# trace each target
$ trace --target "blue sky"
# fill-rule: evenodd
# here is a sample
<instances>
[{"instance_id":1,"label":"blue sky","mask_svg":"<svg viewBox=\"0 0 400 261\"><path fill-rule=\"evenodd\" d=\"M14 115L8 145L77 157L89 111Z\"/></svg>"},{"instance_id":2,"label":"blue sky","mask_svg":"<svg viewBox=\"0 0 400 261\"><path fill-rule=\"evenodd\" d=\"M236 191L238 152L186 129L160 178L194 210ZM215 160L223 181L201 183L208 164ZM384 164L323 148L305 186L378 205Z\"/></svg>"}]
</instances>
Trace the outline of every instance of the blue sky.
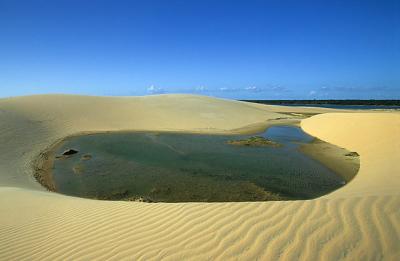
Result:
<instances>
[{"instance_id":1,"label":"blue sky","mask_svg":"<svg viewBox=\"0 0 400 261\"><path fill-rule=\"evenodd\" d=\"M67 93L97 95L141 95L161 93L194 93L227 98L250 99L335 99L347 98L370 99L400 99L400 1L244 1L116 1L56 1L34 1L0 0L0 97L45 93Z\"/></svg>"}]
</instances>

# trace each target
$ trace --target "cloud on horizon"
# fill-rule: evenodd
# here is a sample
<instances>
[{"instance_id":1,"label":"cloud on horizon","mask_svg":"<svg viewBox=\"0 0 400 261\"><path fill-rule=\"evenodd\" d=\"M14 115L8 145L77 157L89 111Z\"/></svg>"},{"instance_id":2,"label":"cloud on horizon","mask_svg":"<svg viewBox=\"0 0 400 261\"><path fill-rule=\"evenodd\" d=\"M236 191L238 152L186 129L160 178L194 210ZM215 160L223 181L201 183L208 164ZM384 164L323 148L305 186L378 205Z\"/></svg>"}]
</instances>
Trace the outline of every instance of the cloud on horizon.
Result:
<instances>
[{"instance_id":1,"label":"cloud on horizon","mask_svg":"<svg viewBox=\"0 0 400 261\"><path fill-rule=\"evenodd\" d=\"M375 99L386 99L400 96L400 90L395 88L391 88L386 86L326 86L326 85L318 88L314 88L307 94L313 98L328 99L334 99L338 98L353 99L353 98L360 99L367 99L371 97L371 93Z\"/></svg>"},{"instance_id":2,"label":"cloud on horizon","mask_svg":"<svg viewBox=\"0 0 400 261\"><path fill-rule=\"evenodd\" d=\"M161 94L165 93L164 89L160 87L157 87L153 85L151 85L151 86L147 88L147 92L151 94Z\"/></svg>"},{"instance_id":3,"label":"cloud on horizon","mask_svg":"<svg viewBox=\"0 0 400 261\"><path fill-rule=\"evenodd\" d=\"M383 86L336 86L324 85L319 87L307 88L302 87L302 88L293 87L289 88L281 85L263 85L265 86L250 85L242 87L233 87L227 86L210 88L203 85L188 87L163 87L152 85L145 90L149 94L185 93L188 94L197 94L213 96L224 98L243 99L319 99L370 99L372 94L373 99L390 99L393 97L400 96L400 90Z\"/></svg>"}]
</instances>

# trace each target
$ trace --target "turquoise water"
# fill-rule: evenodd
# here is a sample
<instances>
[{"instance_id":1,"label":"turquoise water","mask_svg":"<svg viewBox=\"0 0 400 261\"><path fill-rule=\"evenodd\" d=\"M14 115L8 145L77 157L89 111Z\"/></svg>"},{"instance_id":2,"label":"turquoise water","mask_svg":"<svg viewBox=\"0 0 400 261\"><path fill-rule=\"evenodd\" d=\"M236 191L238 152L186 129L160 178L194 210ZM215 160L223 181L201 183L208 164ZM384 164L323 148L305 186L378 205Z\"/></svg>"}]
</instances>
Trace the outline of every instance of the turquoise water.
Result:
<instances>
[{"instance_id":1,"label":"turquoise water","mask_svg":"<svg viewBox=\"0 0 400 261\"><path fill-rule=\"evenodd\" d=\"M289 199L310 199L326 194L344 185L342 179L323 165L301 153L298 149L299 144L311 142L313 138L296 127L276 126L259 135L280 143L282 147L261 147L230 145L226 141L246 138L250 136L206 135L174 133L150 133L138 132L93 134L68 138L55 154L61 155L63 151L73 148L80 151L76 154L55 160L52 177L57 192L80 197L116 200L139 200L161 202L200 202L284 200Z\"/></svg>"}]
</instances>

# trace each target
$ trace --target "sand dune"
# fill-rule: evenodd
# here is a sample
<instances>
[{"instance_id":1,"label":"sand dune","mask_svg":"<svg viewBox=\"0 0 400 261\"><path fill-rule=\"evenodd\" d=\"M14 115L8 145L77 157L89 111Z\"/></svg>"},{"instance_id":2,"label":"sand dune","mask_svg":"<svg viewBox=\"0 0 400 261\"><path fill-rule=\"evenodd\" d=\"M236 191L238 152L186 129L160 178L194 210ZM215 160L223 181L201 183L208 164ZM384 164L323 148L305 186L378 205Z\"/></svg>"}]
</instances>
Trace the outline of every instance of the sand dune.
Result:
<instances>
[{"instance_id":1,"label":"sand dune","mask_svg":"<svg viewBox=\"0 0 400 261\"><path fill-rule=\"evenodd\" d=\"M357 113L338 113L334 110L274 107L189 95L168 95L124 98L114 97L93 97L49 95L0 99L0 260L93 260L110 259L149 260L153 259L178 260L196 259L205 260L398 260L400 256L400 113L393 112ZM38 153L56 141L68 135L81 132L123 130L172 130L217 133L253 131L274 123L274 119L287 117L287 112L333 112L314 116L302 121L301 125L304 130L321 139L360 153L361 167L356 177L345 187L321 198L305 201L234 203L179 203L175 204L98 201L64 196L46 191L32 178L32 162Z\"/></svg>"}]
</instances>

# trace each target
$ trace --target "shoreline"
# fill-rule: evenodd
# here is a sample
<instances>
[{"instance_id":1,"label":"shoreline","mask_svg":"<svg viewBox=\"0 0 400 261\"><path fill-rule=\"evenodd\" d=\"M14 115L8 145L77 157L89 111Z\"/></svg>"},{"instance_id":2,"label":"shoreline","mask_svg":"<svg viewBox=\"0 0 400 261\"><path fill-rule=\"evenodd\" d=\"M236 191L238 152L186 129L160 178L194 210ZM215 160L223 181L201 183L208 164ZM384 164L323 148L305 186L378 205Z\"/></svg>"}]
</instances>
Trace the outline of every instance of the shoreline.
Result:
<instances>
[{"instance_id":1,"label":"shoreline","mask_svg":"<svg viewBox=\"0 0 400 261\"><path fill-rule=\"evenodd\" d=\"M349 164L343 164L342 159L338 158L346 154L353 153L350 151L330 143L322 141L315 137L314 136L314 140L309 143L300 145L298 149L303 153L309 157L319 162L343 179L346 183L346 185L355 178L358 174L360 167L360 156L346 156Z\"/></svg>"},{"instance_id":2,"label":"shoreline","mask_svg":"<svg viewBox=\"0 0 400 261\"><path fill-rule=\"evenodd\" d=\"M63 145L65 141L73 137L94 135L99 134L126 133L168 133L194 135L220 135L224 136L245 135L254 135L265 132L271 127L276 126L290 126L298 128L305 132L300 125L301 121L296 119L295 120L279 119L278 122L267 124L268 122L252 124L244 127L232 130L226 130L218 132L207 132L196 130L189 130L185 131L181 130L130 130L108 131L101 131L79 132L59 139L44 150L36 157L32 164L34 171L33 176L36 181L47 190L61 195L68 196L57 191L56 187L52 178L52 174L56 157L56 151ZM346 167L341 167L341 164L334 163L343 163L343 159L336 158L340 153L347 152L351 152L337 146L317 139L316 137L312 136L315 139L309 143L304 143L299 146L298 150L307 157L320 163L325 167L332 171L336 175L345 181L345 186L357 175L359 168L359 160L353 169ZM298 201L299 199L288 200L284 199L276 201ZM251 202L268 202L266 201L248 201ZM326 148L329 148L329 153L326 153ZM318 198L325 196L327 194L317 197ZM186 204L191 202L182 202ZM120 200L123 201L130 201L128 200Z\"/></svg>"}]
</instances>

